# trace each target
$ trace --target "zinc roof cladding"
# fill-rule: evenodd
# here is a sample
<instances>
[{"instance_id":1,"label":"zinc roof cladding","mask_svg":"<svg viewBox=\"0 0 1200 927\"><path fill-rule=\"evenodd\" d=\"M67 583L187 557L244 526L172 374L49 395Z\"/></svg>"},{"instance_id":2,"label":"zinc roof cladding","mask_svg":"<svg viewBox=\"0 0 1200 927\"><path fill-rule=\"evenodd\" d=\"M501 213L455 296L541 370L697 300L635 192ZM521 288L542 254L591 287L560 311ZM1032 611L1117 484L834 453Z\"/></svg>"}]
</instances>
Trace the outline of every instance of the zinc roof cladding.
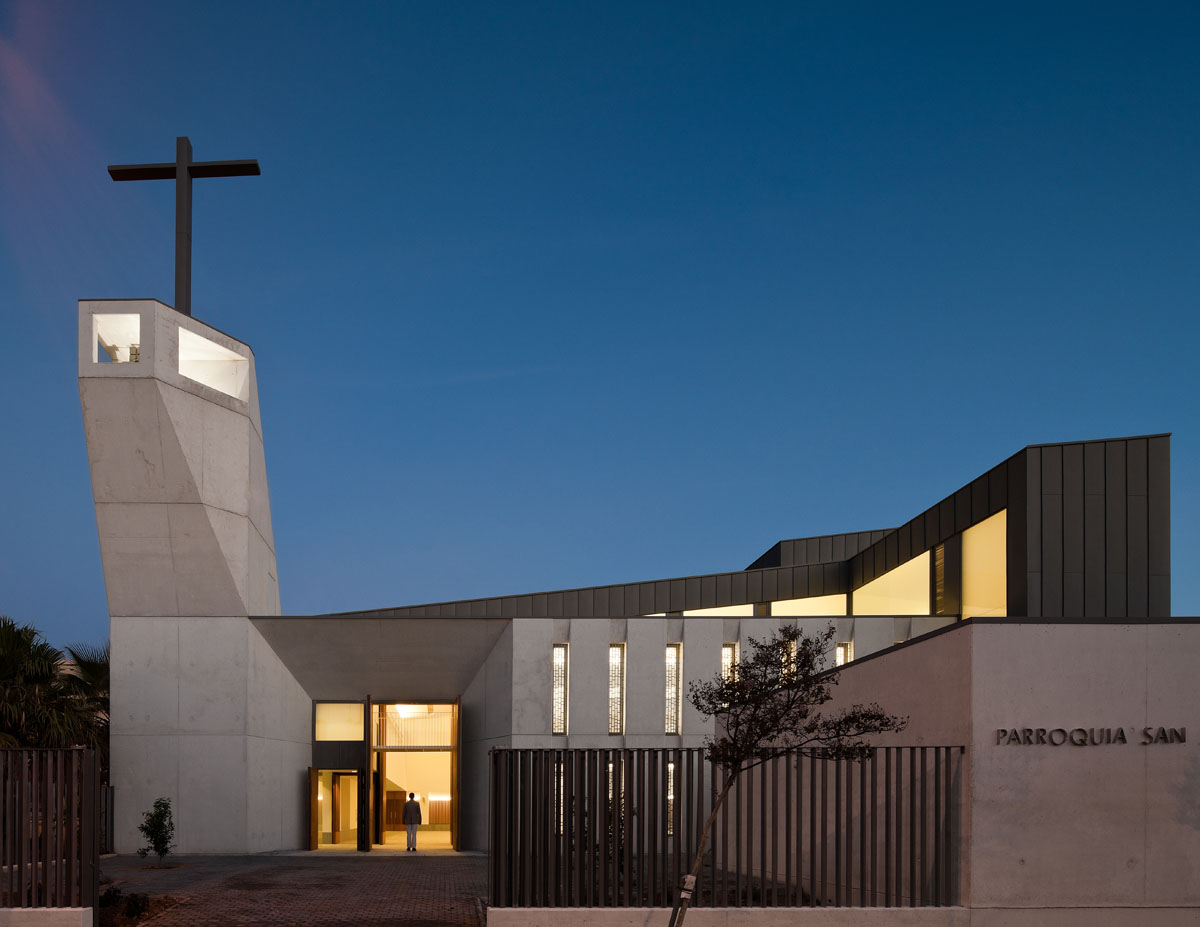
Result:
<instances>
[{"instance_id":1,"label":"zinc roof cladding","mask_svg":"<svg viewBox=\"0 0 1200 927\"><path fill-rule=\"evenodd\" d=\"M527 594L338 613L327 617L631 617L659 612L670 612L812 596L844 593L848 590L849 564L843 562L825 563L713 574Z\"/></svg>"},{"instance_id":2,"label":"zinc roof cladding","mask_svg":"<svg viewBox=\"0 0 1200 927\"><path fill-rule=\"evenodd\" d=\"M1095 441L1027 446L898 528L781 540L743 571L543 592L329 614L325 617L626 617L815 596L847 593L1005 508L1020 492L1018 467L1013 465L1031 448L1062 447ZM1109 442L1169 436L1165 434L1122 439L1095 439Z\"/></svg>"},{"instance_id":3,"label":"zinc roof cladding","mask_svg":"<svg viewBox=\"0 0 1200 927\"><path fill-rule=\"evenodd\" d=\"M745 569L750 570L771 567L807 565L818 563L841 562L850 558L863 549L881 539L894 529L879 529L875 530L780 540Z\"/></svg>"}]
</instances>

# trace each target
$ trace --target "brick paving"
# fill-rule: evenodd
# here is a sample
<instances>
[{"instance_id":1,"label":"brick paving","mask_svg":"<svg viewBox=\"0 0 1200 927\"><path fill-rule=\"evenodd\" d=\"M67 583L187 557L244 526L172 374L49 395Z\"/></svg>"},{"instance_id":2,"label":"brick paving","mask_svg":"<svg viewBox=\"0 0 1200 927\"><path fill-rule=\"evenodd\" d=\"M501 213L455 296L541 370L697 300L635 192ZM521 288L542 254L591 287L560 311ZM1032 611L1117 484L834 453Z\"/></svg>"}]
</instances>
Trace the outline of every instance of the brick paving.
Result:
<instances>
[{"instance_id":1,"label":"brick paving","mask_svg":"<svg viewBox=\"0 0 1200 927\"><path fill-rule=\"evenodd\" d=\"M376 854L348 856L319 853L294 856L169 857L167 869L152 869L152 863L128 856L102 859L101 872L126 893L136 892L180 898L180 903L144 923L153 927L238 927L245 924L285 927L356 927L366 925L484 927L482 904L487 885L486 856L457 854L410 856Z\"/></svg>"}]
</instances>

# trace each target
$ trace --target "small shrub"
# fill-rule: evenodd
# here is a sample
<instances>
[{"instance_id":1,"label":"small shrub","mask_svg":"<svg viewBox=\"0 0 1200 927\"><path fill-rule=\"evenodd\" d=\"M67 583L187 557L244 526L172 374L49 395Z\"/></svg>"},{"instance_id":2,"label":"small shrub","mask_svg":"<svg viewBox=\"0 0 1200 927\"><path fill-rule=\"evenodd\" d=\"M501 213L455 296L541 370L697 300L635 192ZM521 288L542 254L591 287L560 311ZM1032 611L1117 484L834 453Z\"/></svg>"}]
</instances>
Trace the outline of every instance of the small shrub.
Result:
<instances>
[{"instance_id":1,"label":"small shrub","mask_svg":"<svg viewBox=\"0 0 1200 927\"><path fill-rule=\"evenodd\" d=\"M124 911L125 916L129 918L137 918L148 912L150 907L150 899L148 895L143 893L132 893L127 896Z\"/></svg>"},{"instance_id":2,"label":"small shrub","mask_svg":"<svg viewBox=\"0 0 1200 927\"><path fill-rule=\"evenodd\" d=\"M170 800L166 798L157 798L154 803L152 810L144 814L144 821L138 828L148 842L148 846L140 848L137 852L139 857L146 858L150 852L156 853L160 865L173 847L174 826Z\"/></svg>"},{"instance_id":3,"label":"small shrub","mask_svg":"<svg viewBox=\"0 0 1200 927\"><path fill-rule=\"evenodd\" d=\"M99 898L99 905L102 907L110 907L115 906L120 903L123 893L122 889L116 886L110 886L103 891Z\"/></svg>"}]
</instances>

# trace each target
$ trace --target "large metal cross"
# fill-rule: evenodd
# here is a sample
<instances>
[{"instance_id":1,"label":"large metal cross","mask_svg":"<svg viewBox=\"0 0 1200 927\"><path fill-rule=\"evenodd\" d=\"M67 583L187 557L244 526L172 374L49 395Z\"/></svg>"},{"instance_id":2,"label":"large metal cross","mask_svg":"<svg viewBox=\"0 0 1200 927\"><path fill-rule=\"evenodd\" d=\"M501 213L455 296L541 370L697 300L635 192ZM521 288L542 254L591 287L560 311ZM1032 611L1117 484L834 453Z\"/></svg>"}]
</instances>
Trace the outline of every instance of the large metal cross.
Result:
<instances>
[{"instance_id":1,"label":"large metal cross","mask_svg":"<svg viewBox=\"0 0 1200 927\"><path fill-rule=\"evenodd\" d=\"M192 179L206 177L256 176L261 173L257 159L197 162L192 161L192 148L188 137L177 137L177 154L175 163L127 165L110 165L107 170L114 181L174 179L176 184L175 289L175 309L190 316L191 274Z\"/></svg>"}]
</instances>

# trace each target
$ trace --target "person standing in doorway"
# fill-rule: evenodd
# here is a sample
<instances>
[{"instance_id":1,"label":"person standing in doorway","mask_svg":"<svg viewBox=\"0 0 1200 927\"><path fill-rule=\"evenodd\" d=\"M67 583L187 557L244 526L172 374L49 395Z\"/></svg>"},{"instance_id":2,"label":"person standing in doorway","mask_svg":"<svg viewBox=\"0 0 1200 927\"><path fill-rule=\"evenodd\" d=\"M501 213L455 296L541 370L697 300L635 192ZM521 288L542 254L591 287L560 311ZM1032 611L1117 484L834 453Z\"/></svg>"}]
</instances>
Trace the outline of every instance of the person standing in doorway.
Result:
<instances>
[{"instance_id":1,"label":"person standing in doorway","mask_svg":"<svg viewBox=\"0 0 1200 927\"><path fill-rule=\"evenodd\" d=\"M409 792L409 799L404 806L402 816L402 823L406 826L407 838L407 851L417 851L417 828L422 822L422 815L420 805L415 799L415 793Z\"/></svg>"}]
</instances>

